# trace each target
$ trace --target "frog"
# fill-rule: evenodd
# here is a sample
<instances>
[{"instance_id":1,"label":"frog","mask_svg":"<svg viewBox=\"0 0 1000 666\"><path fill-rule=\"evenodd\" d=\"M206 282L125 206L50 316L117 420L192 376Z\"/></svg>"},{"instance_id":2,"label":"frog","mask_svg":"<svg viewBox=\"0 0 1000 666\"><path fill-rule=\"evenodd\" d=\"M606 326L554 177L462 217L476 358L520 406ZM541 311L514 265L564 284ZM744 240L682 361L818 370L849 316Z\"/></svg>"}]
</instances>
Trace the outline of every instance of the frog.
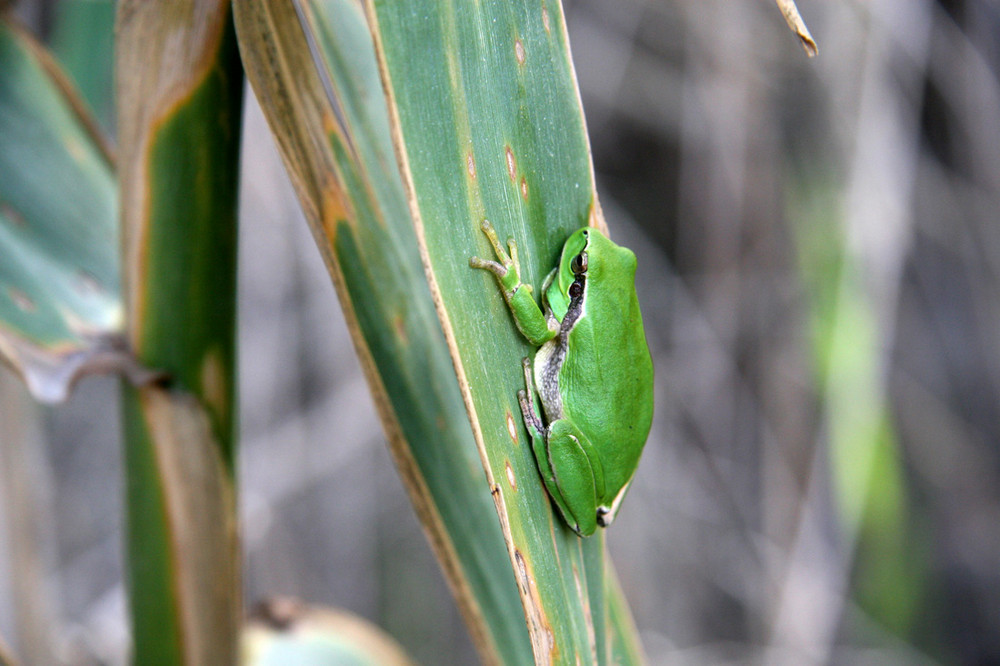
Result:
<instances>
[{"instance_id":1,"label":"frog","mask_svg":"<svg viewBox=\"0 0 1000 666\"><path fill-rule=\"evenodd\" d=\"M596 227L580 227L564 241L558 264L543 281L540 306L535 299L533 286L523 283L516 242L511 238L505 251L492 224L484 219L480 225L497 259L469 258L470 268L487 270L494 275L518 330L537 351L522 360L525 388L517 392L518 404L531 441L532 452L544 486L567 526L583 538L612 523L632 482L653 421L653 365L646 338L635 285L636 257L630 249L617 245Z\"/></svg>"}]
</instances>

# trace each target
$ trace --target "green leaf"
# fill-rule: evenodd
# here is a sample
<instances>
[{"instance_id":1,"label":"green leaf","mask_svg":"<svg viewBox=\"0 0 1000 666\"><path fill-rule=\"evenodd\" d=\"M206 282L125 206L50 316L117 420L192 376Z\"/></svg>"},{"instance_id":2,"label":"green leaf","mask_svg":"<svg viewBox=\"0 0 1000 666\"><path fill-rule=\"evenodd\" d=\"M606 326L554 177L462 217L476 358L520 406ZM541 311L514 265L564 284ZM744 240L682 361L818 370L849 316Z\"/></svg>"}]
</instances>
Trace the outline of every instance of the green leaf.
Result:
<instances>
[{"instance_id":1,"label":"green leaf","mask_svg":"<svg viewBox=\"0 0 1000 666\"><path fill-rule=\"evenodd\" d=\"M603 534L579 539L554 512L540 479L515 394L524 386L520 360L533 352L518 332L491 275L468 268L470 256L490 256L491 250L479 227L488 218L501 235L517 240L523 276L538 290L571 232L583 225L604 226L595 194L589 151L560 4L552 0L529 3L490 0L474 3L374 0L370 12L384 83L390 98L390 115L426 266L486 471L496 502L525 609L537 663L608 663Z\"/></svg>"},{"instance_id":2,"label":"green leaf","mask_svg":"<svg viewBox=\"0 0 1000 666\"><path fill-rule=\"evenodd\" d=\"M85 113L51 59L24 31L0 16L0 257L0 352L23 377L38 400L57 401L64 398L73 380L86 369L106 364L115 354L122 313L119 290L117 191L112 165Z\"/></svg>"},{"instance_id":3,"label":"green leaf","mask_svg":"<svg viewBox=\"0 0 1000 666\"><path fill-rule=\"evenodd\" d=\"M605 592L608 610L608 625L610 657L609 664L642 664L646 662L641 644L638 639L638 631L617 577L612 567L606 567Z\"/></svg>"},{"instance_id":4,"label":"green leaf","mask_svg":"<svg viewBox=\"0 0 1000 666\"><path fill-rule=\"evenodd\" d=\"M337 290L400 472L485 663L530 663L532 656L522 610L499 525L419 257L416 240L395 158L370 34L359 6L349 0L295 4L288 0L236 0L234 11L247 74L268 120ZM315 63L309 45L314 45L320 66Z\"/></svg>"},{"instance_id":5,"label":"green leaf","mask_svg":"<svg viewBox=\"0 0 1000 666\"><path fill-rule=\"evenodd\" d=\"M117 29L117 82L120 129L123 253L128 341L141 363L164 373L161 381L124 389L130 587L136 664L227 664L235 661L242 608L234 478L235 440L235 361L236 207L242 92L242 74L227 2L223 0L160 1L126 0L120 4Z\"/></svg>"},{"instance_id":6,"label":"green leaf","mask_svg":"<svg viewBox=\"0 0 1000 666\"><path fill-rule=\"evenodd\" d=\"M55 7L52 33L48 43L52 52L62 65L106 131L112 131L114 123L114 101L113 80L115 0L60 0Z\"/></svg>"},{"instance_id":7,"label":"green leaf","mask_svg":"<svg viewBox=\"0 0 1000 666\"><path fill-rule=\"evenodd\" d=\"M911 515L899 438L895 430L882 376L883 334L879 329L877 302L865 280L867 273L862 259L845 240L834 188L812 174L799 172L798 188L790 195L791 219L801 221L796 230L800 270L810 299L814 363L826 413L832 491L845 541L854 551L851 590L858 604L874 619L904 639L919 641L918 613L928 594L926 540Z\"/></svg>"}]
</instances>

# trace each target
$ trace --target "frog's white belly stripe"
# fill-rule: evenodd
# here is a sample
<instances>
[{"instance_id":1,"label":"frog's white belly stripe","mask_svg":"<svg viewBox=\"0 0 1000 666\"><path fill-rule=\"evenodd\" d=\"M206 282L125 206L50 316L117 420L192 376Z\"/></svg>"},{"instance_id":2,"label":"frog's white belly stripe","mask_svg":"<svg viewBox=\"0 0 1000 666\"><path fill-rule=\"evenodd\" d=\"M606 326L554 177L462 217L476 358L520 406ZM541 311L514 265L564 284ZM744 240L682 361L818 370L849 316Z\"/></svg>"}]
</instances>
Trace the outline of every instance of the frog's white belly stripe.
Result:
<instances>
[{"instance_id":1,"label":"frog's white belly stripe","mask_svg":"<svg viewBox=\"0 0 1000 666\"><path fill-rule=\"evenodd\" d=\"M582 275L576 279L583 284L583 291L579 297L572 300L560 325L560 332L556 337L543 344L535 354L534 363L535 380L548 424L564 417L558 381L558 377L566 354L569 334L585 312L584 306L586 289L586 281Z\"/></svg>"},{"instance_id":2,"label":"frog's white belly stripe","mask_svg":"<svg viewBox=\"0 0 1000 666\"><path fill-rule=\"evenodd\" d=\"M557 337L543 344L536 353L534 359L534 367L535 381L548 424L563 417L561 398L558 388L558 373L565 355L565 347L560 348L560 336ZM550 362L553 357L555 362Z\"/></svg>"}]
</instances>

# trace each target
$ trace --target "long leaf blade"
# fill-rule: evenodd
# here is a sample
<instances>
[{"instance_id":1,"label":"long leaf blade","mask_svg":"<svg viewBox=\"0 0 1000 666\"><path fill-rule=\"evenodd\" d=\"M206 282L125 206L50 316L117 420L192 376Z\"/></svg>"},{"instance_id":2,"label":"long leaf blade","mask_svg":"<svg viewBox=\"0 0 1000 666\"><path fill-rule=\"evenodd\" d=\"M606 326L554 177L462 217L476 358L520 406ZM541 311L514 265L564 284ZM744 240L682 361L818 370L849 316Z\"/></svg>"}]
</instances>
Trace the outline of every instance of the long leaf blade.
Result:
<instances>
[{"instance_id":1,"label":"long leaf blade","mask_svg":"<svg viewBox=\"0 0 1000 666\"><path fill-rule=\"evenodd\" d=\"M226 664L236 662L241 609L240 569L234 483L235 435L235 361L236 204L243 77L226 0L157 1L126 0L120 4L116 29L118 110L122 169L123 257L129 343L141 362L164 373L161 382L124 389L130 583L136 664Z\"/></svg>"},{"instance_id":2,"label":"long leaf blade","mask_svg":"<svg viewBox=\"0 0 1000 666\"><path fill-rule=\"evenodd\" d=\"M78 100L49 56L8 18L0 17L0 257L0 353L23 376L36 398L53 402L64 398L73 380L87 367L97 365L114 349L122 318L118 271L117 187L112 165Z\"/></svg>"},{"instance_id":3,"label":"long leaf blade","mask_svg":"<svg viewBox=\"0 0 1000 666\"><path fill-rule=\"evenodd\" d=\"M446 346L423 273L401 181L396 167L370 34L358 4L345 0L297 4L287 0L236 0L235 13L247 74L261 103L337 289L400 472L485 662L522 664L531 659L530 646L490 495L486 486Z\"/></svg>"},{"instance_id":4,"label":"long leaf blade","mask_svg":"<svg viewBox=\"0 0 1000 666\"><path fill-rule=\"evenodd\" d=\"M525 609L537 663L607 662L603 535L581 540L556 517L540 479L515 395L523 385L520 360L532 352L518 334L491 275L469 269L469 256L489 257L491 251L479 227L488 218L503 236L517 240L523 279L539 289L546 274L555 265L563 242L575 228L587 224L604 227L595 195L587 141L559 2L397 2L374 0L370 12L400 158L426 266L504 532Z\"/></svg>"}]
</instances>

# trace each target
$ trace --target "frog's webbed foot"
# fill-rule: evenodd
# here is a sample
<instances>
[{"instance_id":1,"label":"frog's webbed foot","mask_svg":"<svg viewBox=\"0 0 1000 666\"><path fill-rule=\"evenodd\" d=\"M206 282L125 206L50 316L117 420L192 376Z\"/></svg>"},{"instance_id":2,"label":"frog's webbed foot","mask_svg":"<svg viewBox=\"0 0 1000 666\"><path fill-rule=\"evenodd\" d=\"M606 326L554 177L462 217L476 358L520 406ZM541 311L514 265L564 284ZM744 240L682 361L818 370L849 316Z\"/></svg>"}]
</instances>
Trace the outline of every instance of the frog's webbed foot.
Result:
<instances>
[{"instance_id":1,"label":"frog's webbed foot","mask_svg":"<svg viewBox=\"0 0 1000 666\"><path fill-rule=\"evenodd\" d=\"M621 505L622 500L627 492L631 484L631 479L622 488L612 502L610 507L602 505L597 508L597 523L604 528L610 526L616 516Z\"/></svg>"},{"instance_id":2,"label":"frog's webbed foot","mask_svg":"<svg viewBox=\"0 0 1000 666\"><path fill-rule=\"evenodd\" d=\"M513 238L508 240L509 255L504 249L500 242L496 232L489 220L484 219L481 224L481 229L487 237L492 247L497 260L485 260L478 257L469 257L469 267L488 270L495 274L507 288L513 285L520 285L520 267L516 244ZM513 276L507 276L513 267Z\"/></svg>"},{"instance_id":3,"label":"frog's webbed foot","mask_svg":"<svg viewBox=\"0 0 1000 666\"><path fill-rule=\"evenodd\" d=\"M534 300L531 286L521 281L517 246L513 239L508 240L509 255L504 249L493 227L488 220L484 219L480 227L491 244L497 260L488 260L473 256L468 260L471 268L488 270L494 274L514 318L518 328L531 343L540 346L559 333L558 322L550 322L543 314Z\"/></svg>"},{"instance_id":4,"label":"frog's webbed foot","mask_svg":"<svg viewBox=\"0 0 1000 666\"><path fill-rule=\"evenodd\" d=\"M469 258L469 267L477 269L485 269L495 274L499 278L506 276L507 268L498 262L490 260L484 260L478 257L474 256Z\"/></svg>"}]
</instances>

